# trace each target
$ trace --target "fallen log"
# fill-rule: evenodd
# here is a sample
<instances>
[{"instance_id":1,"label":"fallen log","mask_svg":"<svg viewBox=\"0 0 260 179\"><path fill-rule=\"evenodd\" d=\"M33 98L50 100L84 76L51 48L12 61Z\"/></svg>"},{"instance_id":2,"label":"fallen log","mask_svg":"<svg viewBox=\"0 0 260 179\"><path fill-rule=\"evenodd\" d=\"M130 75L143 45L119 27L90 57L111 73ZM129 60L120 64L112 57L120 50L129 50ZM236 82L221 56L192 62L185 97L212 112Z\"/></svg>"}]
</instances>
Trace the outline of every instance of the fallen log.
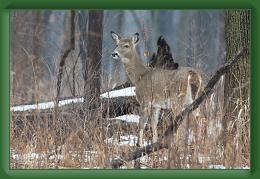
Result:
<instances>
[{"instance_id":1,"label":"fallen log","mask_svg":"<svg viewBox=\"0 0 260 179\"><path fill-rule=\"evenodd\" d=\"M124 115L127 114L131 114L135 113L138 114L139 104L136 99L134 95L133 97L126 97L108 98L103 98L102 101L102 116L103 118L108 117L112 118L118 116Z\"/></svg>"}]
</instances>

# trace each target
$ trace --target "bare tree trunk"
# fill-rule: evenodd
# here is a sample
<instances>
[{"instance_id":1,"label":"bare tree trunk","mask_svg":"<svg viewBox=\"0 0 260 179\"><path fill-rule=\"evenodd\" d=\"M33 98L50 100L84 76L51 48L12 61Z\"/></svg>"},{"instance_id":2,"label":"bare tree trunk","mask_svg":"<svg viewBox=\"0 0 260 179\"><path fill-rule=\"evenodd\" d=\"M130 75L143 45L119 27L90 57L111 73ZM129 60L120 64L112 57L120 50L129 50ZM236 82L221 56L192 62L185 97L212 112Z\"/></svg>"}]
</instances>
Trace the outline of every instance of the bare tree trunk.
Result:
<instances>
[{"instance_id":1,"label":"bare tree trunk","mask_svg":"<svg viewBox=\"0 0 260 179\"><path fill-rule=\"evenodd\" d=\"M104 14L103 10L89 10L88 15L88 19L87 42L87 50L84 73L85 71L84 78L84 126L83 128L86 133L86 138L84 138L84 142L88 144L88 148L92 147L93 138L95 138L95 135L104 135L100 133L103 131L102 125L102 116L100 112L100 98L101 76L101 66L102 52L103 30L103 18ZM91 129L98 128L95 132Z\"/></svg>"},{"instance_id":2,"label":"bare tree trunk","mask_svg":"<svg viewBox=\"0 0 260 179\"><path fill-rule=\"evenodd\" d=\"M41 52L41 48L39 46L41 40L42 20L42 14L40 10L34 11L29 11L17 10L12 13L13 17L12 30L12 34L11 38L12 42L12 51L11 55L12 61L12 68L14 72L14 77L13 94L15 94L14 99L14 103L37 103L39 98L39 83L43 74L43 70L40 65Z\"/></svg>"},{"instance_id":3,"label":"bare tree trunk","mask_svg":"<svg viewBox=\"0 0 260 179\"><path fill-rule=\"evenodd\" d=\"M88 33L87 42L87 60L85 66L84 92L85 106L87 110L95 108L99 105L100 101L100 79L101 67L102 49L103 27L103 10L90 10L89 13Z\"/></svg>"},{"instance_id":4,"label":"bare tree trunk","mask_svg":"<svg viewBox=\"0 0 260 179\"><path fill-rule=\"evenodd\" d=\"M246 116L248 111L243 110L245 106L249 105L249 54L241 57L240 63L237 64L226 74L225 79L224 95L225 97L224 105L225 115L223 119L223 135L224 157L226 167L234 167L238 165L241 166L241 158L247 158L249 161L249 141L246 140L249 139L249 124ZM249 47L250 41L249 37L250 27L250 10L232 10L226 12L225 19L225 34L227 51L226 55L227 59L236 51L242 47ZM241 146L237 148L236 145L239 143ZM240 90L233 90L237 88ZM243 141L241 144L239 141ZM243 126L240 124L245 124Z\"/></svg>"}]
</instances>

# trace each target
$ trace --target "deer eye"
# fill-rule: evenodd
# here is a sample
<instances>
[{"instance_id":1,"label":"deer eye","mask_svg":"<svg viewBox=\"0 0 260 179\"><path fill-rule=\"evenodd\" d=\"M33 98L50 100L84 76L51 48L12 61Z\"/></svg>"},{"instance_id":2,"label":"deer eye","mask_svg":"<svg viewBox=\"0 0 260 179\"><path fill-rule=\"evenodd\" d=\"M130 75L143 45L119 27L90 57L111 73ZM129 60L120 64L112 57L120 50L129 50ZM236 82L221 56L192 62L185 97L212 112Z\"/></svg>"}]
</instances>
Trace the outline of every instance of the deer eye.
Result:
<instances>
[{"instance_id":1,"label":"deer eye","mask_svg":"<svg viewBox=\"0 0 260 179\"><path fill-rule=\"evenodd\" d=\"M124 45L125 48L129 48L129 45Z\"/></svg>"}]
</instances>

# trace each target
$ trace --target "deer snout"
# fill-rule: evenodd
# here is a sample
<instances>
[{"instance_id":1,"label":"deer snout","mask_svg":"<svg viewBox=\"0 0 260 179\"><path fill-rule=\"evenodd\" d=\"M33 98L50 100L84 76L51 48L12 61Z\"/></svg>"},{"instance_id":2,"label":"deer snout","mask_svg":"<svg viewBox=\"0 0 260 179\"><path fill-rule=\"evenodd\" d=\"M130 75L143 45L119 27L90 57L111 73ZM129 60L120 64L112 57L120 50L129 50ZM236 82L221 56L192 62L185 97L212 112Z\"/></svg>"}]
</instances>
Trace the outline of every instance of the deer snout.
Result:
<instances>
[{"instance_id":1,"label":"deer snout","mask_svg":"<svg viewBox=\"0 0 260 179\"><path fill-rule=\"evenodd\" d=\"M119 59L119 54L117 52L113 52L111 56L115 59Z\"/></svg>"}]
</instances>

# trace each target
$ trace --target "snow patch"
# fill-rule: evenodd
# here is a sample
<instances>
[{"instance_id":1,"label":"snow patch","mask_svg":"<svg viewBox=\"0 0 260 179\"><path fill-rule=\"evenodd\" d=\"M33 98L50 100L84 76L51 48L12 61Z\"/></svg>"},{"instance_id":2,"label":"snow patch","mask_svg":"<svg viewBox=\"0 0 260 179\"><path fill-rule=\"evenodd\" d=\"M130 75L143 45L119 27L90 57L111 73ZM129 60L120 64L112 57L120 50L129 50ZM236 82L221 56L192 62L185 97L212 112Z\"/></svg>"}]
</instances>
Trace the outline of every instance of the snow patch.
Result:
<instances>
[{"instance_id":1,"label":"snow patch","mask_svg":"<svg viewBox=\"0 0 260 179\"><path fill-rule=\"evenodd\" d=\"M36 104L24 105L20 105L11 107L10 110L14 112L20 111L24 111L38 109L47 109L54 108L55 106L54 100L49 102L44 102ZM130 87L122 89L106 92L100 95L101 98L111 98L120 97L133 96L137 95L135 93L135 87ZM84 98L80 97L82 98L75 98L64 100L60 100L58 106L60 107L68 104L75 103L80 103L84 102Z\"/></svg>"},{"instance_id":2,"label":"snow patch","mask_svg":"<svg viewBox=\"0 0 260 179\"><path fill-rule=\"evenodd\" d=\"M242 166L242 167L238 169L250 169L250 167L248 166Z\"/></svg>"},{"instance_id":3,"label":"snow patch","mask_svg":"<svg viewBox=\"0 0 260 179\"><path fill-rule=\"evenodd\" d=\"M11 157L12 159L17 160L29 161L36 160L41 160L45 158L46 156L46 154L44 153L40 153L30 152L32 153L28 152L30 153L20 154L12 154ZM59 154L60 155L55 156L55 155L50 156L49 159L51 160L56 158L56 157L60 159L63 159L63 156Z\"/></svg>"},{"instance_id":4,"label":"snow patch","mask_svg":"<svg viewBox=\"0 0 260 179\"><path fill-rule=\"evenodd\" d=\"M111 120L115 120L113 119L124 121L130 123L139 123L140 116L139 115L129 114L130 115L126 115L118 116L114 118L108 119Z\"/></svg>"},{"instance_id":5,"label":"snow patch","mask_svg":"<svg viewBox=\"0 0 260 179\"><path fill-rule=\"evenodd\" d=\"M23 105L15 106L11 107L11 111L15 112L18 111L23 111L37 109L47 109L54 108L55 105L53 101L49 102L45 102L36 104L27 105ZM72 103L84 102L83 101L85 100L82 98L75 98L71 99L63 100L59 101L59 105L58 105L59 107L62 106Z\"/></svg>"},{"instance_id":6,"label":"snow patch","mask_svg":"<svg viewBox=\"0 0 260 179\"><path fill-rule=\"evenodd\" d=\"M120 140L119 140L116 138L109 138L104 141L108 144L109 144L121 146L127 146L125 145L132 146L136 146L136 145L138 141L138 137L134 135L128 135L124 136L120 136ZM144 144L145 146L149 144L148 143L147 141L144 141Z\"/></svg>"},{"instance_id":7,"label":"snow patch","mask_svg":"<svg viewBox=\"0 0 260 179\"><path fill-rule=\"evenodd\" d=\"M104 93L100 95L103 98L108 98L123 97L129 96L133 96L137 95L135 93L135 87L129 87L127 88L122 89L118 90L115 90L107 92Z\"/></svg>"},{"instance_id":8,"label":"snow patch","mask_svg":"<svg viewBox=\"0 0 260 179\"><path fill-rule=\"evenodd\" d=\"M208 168L213 169L226 169L226 167L222 165L209 165Z\"/></svg>"}]
</instances>

